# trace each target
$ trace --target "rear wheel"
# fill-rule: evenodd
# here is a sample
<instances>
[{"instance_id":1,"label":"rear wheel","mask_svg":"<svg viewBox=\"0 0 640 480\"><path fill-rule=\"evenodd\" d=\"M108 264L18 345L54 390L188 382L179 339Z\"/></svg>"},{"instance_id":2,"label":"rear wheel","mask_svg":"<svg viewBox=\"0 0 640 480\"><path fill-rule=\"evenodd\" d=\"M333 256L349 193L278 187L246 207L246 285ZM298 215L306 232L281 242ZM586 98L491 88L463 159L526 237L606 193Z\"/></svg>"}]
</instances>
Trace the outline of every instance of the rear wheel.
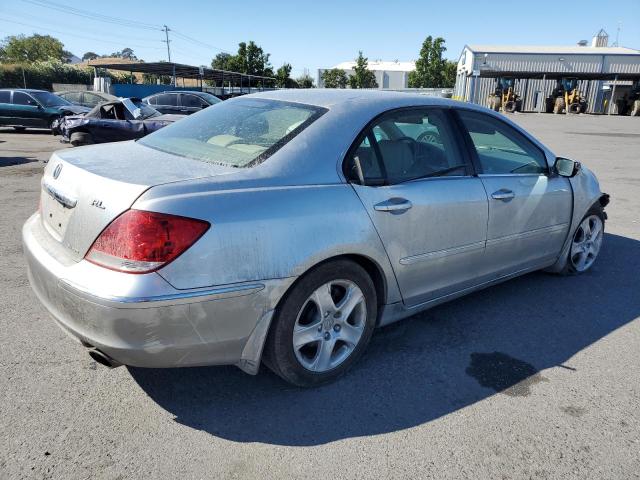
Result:
<instances>
[{"instance_id":1,"label":"rear wheel","mask_svg":"<svg viewBox=\"0 0 640 480\"><path fill-rule=\"evenodd\" d=\"M286 296L278 307L265 346L265 363L278 375L288 382L298 386L309 387L333 381L348 370L355 363L366 347L374 329L377 312L376 295L372 280L363 268L350 260L338 260L321 265L304 276Z\"/></svg>"},{"instance_id":2,"label":"rear wheel","mask_svg":"<svg viewBox=\"0 0 640 480\"><path fill-rule=\"evenodd\" d=\"M568 113L573 114L578 114L582 112L582 105L579 103L571 103L567 108Z\"/></svg>"},{"instance_id":3,"label":"rear wheel","mask_svg":"<svg viewBox=\"0 0 640 480\"><path fill-rule=\"evenodd\" d=\"M76 132L71 135L70 140L71 145L76 146L89 145L95 143L91 134L83 132Z\"/></svg>"},{"instance_id":4,"label":"rear wheel","mask_svg":"<svg viewBox=\"0 0 640 480\"><path fill-rule=\"evenodd\" d=\"M574 233L569 252L566 266L560 273L566 275L572 275L584 273L592 267L598 255L601 248L604 235L604 215L602 209L598 207L594 207L590 209L582 220Z\"/></svg>"},{"instance_id":5,"label":"rear wheel","mask_svg":"<svg viewBox=\"0 0 640 480\"><path fill-rule=\"evenodd\" d=\"M516 102L514 101L507 101L504 105L504 111L510 113L514 113L516 110Z\"/></svg>"}]
</instances>

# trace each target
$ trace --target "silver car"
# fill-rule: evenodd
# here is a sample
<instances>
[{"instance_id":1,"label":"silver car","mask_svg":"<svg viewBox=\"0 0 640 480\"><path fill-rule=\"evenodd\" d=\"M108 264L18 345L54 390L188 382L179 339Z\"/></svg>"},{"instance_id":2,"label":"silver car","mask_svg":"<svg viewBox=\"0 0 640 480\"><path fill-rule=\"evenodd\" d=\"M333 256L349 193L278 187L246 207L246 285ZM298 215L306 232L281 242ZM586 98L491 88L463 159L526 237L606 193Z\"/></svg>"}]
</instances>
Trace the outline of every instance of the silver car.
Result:
<instances>
[{"instance_id":1,"label":"silver car","mask_svg":"<svg viewBox=\"0 0 640 480\"><path fill-rule=\"evenodd\" d=\"M373 330L443 302L540 268L563 274L583 273L592 266L602 245L607 195L601 192L595 176L578 162L559 157L508 119L479 106L402 93L321 89L261 93L222 102L139 140L54 152L44 172L40 208L23 226L23 240L31 287L62 329L79 341L96 361L109 366L170 367L232 364L255 375L262 361L288 382L309 387L332 380L350 368L367 346Z\"/></svg>"}]
</instances>

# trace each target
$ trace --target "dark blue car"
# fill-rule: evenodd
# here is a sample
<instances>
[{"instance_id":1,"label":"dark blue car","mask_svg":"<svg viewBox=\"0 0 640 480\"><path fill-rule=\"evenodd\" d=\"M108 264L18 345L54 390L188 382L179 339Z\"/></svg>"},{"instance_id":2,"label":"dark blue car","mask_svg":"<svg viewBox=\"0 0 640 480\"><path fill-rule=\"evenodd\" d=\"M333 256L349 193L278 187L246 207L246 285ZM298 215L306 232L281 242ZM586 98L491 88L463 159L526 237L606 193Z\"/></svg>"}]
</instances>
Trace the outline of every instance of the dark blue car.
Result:
<instances>
[{"instance_id":1,"label":"dark blue car","mask_svg":"<svg viewBox=\"0 0 640 480\"><path fill-rule=\"evenodd\" d=\"M75 146L138 139L171 123L184 117L183 115L164 115L159 112L138 98L126 98L104 103L98 105L85 115L79 116L70 116L63 118L53 128L54 134L62 134L62 142L67 142Z\"/></svg>"}]
</instances>

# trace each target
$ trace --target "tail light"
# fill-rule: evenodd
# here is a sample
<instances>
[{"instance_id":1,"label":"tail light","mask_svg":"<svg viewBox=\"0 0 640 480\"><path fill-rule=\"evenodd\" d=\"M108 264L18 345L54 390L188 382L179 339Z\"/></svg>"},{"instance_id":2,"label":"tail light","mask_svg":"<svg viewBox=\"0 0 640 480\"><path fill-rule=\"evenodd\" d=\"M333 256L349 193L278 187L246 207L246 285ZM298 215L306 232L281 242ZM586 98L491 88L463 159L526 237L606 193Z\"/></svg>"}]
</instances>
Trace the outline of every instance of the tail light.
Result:
<instances>
[{"instance_id":1,"label":"tail light","mask_svg":"<svg viewBox=\"0 0 640 480\"><path fill-rule=\"evenodd\" d=\"M139 210L128 210L113 220L94 242L84 258L93 263L113 270L130 273L146 273L157 270L175 259L191 246L207 231L210 226L209 222L185 217Z\"/></svg>"}]
</instances>

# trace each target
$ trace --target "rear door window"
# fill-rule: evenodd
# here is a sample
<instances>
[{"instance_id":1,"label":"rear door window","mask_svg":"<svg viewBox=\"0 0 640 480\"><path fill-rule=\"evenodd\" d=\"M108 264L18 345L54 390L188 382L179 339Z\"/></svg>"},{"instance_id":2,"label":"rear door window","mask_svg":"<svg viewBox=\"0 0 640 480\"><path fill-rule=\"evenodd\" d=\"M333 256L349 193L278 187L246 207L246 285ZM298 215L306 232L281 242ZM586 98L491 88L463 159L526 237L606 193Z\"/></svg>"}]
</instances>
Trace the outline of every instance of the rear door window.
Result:
<instances>
[{"instance_id":1,"label":"rear door window","mask_svg":"<svg viewBox=\"0 0 640 480\"><path fill-rule=\"evenodd\" d=\"M383 116L361 135L362 140L348 157L345 167L345 175L350 179L367 185L394 184L421 178L448 176L463 176L471 174L469 166L459 149L447 113L439 109L410 109L391 112Z\"/></svg>"},{"instance_id":2,"label":"rear door window","mask_svg":"<svg viewBox=\"0 0 640 480\"><path fill-rule=\"evenodd\" d=\"M176 94L161 94L156 97L156 103L153 103L160 106L178 106L178 95Z\"/></svg>"},{"instance_id":3,"label":"rear door window","mask_svg":"<svg viewBox=\"0 0 640 480\"><path fill-rule=\"evenodd\" d=\"M0 91L0 103L10 103L10 91Z\"/></svg>"},{"instance_id":4,"label":"rear door window","mask_svg":"<svg viewBox=\"0 0 640 480\"><path fill-rule=\"evenodd\" d=\"M34 99L30 96L22 92L14 92L13 97L13 104L20 105L36 105L36 103Z\"/></svg>"}]
</instances>

